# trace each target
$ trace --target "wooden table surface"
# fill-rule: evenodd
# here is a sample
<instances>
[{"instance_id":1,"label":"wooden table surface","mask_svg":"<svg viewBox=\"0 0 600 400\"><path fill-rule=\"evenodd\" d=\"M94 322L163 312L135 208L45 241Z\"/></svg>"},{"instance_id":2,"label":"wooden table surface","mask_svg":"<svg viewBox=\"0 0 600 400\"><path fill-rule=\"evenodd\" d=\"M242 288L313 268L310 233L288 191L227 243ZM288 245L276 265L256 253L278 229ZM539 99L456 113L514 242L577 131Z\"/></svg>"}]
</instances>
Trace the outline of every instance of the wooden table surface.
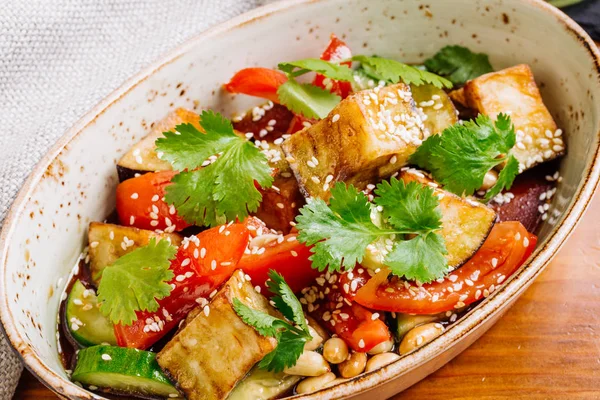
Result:
<instances>
[{"instance_id":1,"label":"wooden table surface","mask_svg":"<svg viewBox=\"0 0 600 400\"><path fill-rule=\"evenodd\" d=\"M425 398L429 400L466 398L489 399L537 398L542 399L573 398L600 399L600 279L600 230L597 222L600 215L600 194L597 194L581 223L550 265L499 322L481 338L455 359L427 378L394 398L400 400ZM26 371L18 386L15 399L55 399L54 395Z\"/></svg>"}]
</instances>

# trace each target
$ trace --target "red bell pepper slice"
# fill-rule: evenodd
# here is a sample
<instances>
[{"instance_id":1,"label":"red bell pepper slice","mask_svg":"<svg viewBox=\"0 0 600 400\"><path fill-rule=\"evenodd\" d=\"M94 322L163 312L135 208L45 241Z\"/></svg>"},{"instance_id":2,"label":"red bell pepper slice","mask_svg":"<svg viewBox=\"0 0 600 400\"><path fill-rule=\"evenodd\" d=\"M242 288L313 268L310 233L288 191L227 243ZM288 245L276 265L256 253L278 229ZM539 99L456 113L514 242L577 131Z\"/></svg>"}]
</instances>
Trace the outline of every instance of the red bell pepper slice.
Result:
<instances>
[{"instance_id":1,"label":"red bell pepper slice","mask_svg":"<svg viewBox=\"0 0 600 400\"><path fill-rule=\"evenodd\" d=\"M155 230L161 230L169 232L182 230L190 225L177 215L175 208L164 201L165 189L171 182L172 177L178 172L174 171L164 171L153 173L147 173L138 177L126 180L118 185L116 191L116 208L121 225L132 226L142 229Z\"/></svg>"},{"instance_id":2,"label":"red bell pepper slice","mask_svg":"<svg viewBox=\"0 0 600 400\"><path fill-rule=\"evenodd\" d=\"M350 48L341 40L332 34L330 38L330 42L325 50L321 55L321 60L330 61L341 61L350 59L352 55ZM347 97L352 91L352 86L350 82L344 81L337 81L329 79L318 73L313 80L314 85L327 89L338 95L343 99ZM350 60L341 64L351 67L352 63Z\"/></svg>"},{"instance_id":3,"label":"red bell pepper slice","mask_svg":"<svg viewBox=\"0 0 600 400\"><path fill-rule=\"evenodd\" d=\"M150 347L182 321L193 308L206 305L217 290L230 276L235 269L247 246L250 235L246 224L235 223L230 225L212 228L184 240L171 264L171 268L175 275L170 283L173 289L169 296L159 301L159 309L155 312L137 311L137 320L131 325L115 325L115 333L118 346L145 349Z\"/></svg>"},{"instance_id":4,"label":"red bell pepper slice","mask_svg":"<svg viewBox=\"0 0 600 400\"><path fill-rule=\"evenodd\" d=\"M282 275L287 283L295 293L311 284L320 275L319 271L311 267L312 262L308 259L311 255L310 248L297 241L297 233L285 235L282 241L274 238L278 237L274 235L272 240L261 247L265 250L259 248L252 250L250 254L244 254L239 263L238 267L251 277L253 283L261 288L261 293L268 294L266 283L268 276L268 272L272 269Z\"/></svg>"},{"instance_id":5,"label":"red bell pepper slice","mask_svg":"<svg viewBox=\"0 0 600 400\"><path fill-rule=\"evenodd\" d=\"M239 93L270 100L275 103L279 103L277 92L278 87L287 81L287 76L282 72L272 69L257 67L247 68L238 71L224 87L227 92L235 94Z\"/></svg>"}]
</instances>

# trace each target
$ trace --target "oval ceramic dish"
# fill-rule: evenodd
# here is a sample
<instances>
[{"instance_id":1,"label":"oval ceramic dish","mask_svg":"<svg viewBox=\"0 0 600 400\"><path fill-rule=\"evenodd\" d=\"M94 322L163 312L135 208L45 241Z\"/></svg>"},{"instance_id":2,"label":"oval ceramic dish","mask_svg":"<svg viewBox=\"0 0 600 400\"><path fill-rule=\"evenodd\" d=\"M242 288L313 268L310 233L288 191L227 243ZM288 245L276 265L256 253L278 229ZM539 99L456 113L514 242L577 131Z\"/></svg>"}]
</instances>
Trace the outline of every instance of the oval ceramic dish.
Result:
<instances>
[{"instance_id":1,"label":"oval ceramic dish","mask_svg":"<svg viewBox=\"0 0 600 400\"><path fill-rule=\"evenodd\" d=\"M59 360L56 336L56 319L59 303L73 266L85 244L85 232L89 222L103 219L114 208L114 190L117 183L115 164L125 150L147 133L152 121L158 120L175 107L212 108L229 115L250 105L248 98L235 98L222 92L219 87L240 68L256 65L270 67L283 60L299 59L319 54L332 32L342 37L356 52L380 55L408 62L419 62L447 44L462 44L475 51L488 53L495 69L526 62L532 67L546 103L561 128L565 131L568 151L561 164L560 172L563 179L553 200L552 214L539 231L541 240L535 253L519 271L488 298L431 343L383 368L313 394L296 397L304 399L326 399L354 396L384 398L397 393L433 372L474 342L501 316L540 273L574 228L589 202L598 182L600 167L598 151L600 130L600 56L593 42L576 24L558 10L538 0L446 1L293 0L272 4L243 15L209 30L184 44L124 84L71 128L39 163L22 188L5 222L0 241L0 313L4 330L29 369L50 388L60 395L73 399L102 399L70 382Z\"/></svg>"}]
</instances>

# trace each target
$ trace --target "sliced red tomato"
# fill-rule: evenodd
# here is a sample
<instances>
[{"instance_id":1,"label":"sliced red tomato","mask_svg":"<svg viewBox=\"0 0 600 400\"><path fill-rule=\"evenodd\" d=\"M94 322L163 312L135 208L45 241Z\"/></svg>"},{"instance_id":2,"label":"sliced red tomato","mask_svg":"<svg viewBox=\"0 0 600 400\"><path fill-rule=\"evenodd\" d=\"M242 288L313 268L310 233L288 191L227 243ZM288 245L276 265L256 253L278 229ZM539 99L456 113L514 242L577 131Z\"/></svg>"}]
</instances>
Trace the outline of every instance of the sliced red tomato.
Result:
<instances>
[{"instance_id":1,"label":"sliced red tomato","mask_svg":"<svg viewBox=\"0 0 600 400\"><path fill-rule=\"evenodd\" d=\"M355 301L365 306L378 310L417 314L433 314L462 308L490 294L523 264L533 251L537 242L537 237L526 230L521 223L512 221L497 223L482 246L472 258L460 268L446 276L443 280L417 286L397 278L388 279L388 270L382 271L369 280L354 296Z\"/></svg>"},{"instance_id":2,"label":"sliced red tomato","mask_svg":"<svg viewBox=\"0 0 600 400\"><path fill-rule=\"evenodd\" d=\"M117 186L116 195L116 207L120 222L123 226L134 226L138 228L151 230L178 231L190 226L182 218L178 216L174 207L169 205L164 201L165 189L171 182L171 178L178 172L172 171L162 171L164 172L149 173L124 181Z\"/></svg>"},{"instance_id":3,"label":"sliced red tomato","mask_svg":"<svg viewBox=\"0 0 600 400\"><path fill-rule=\"evenodd\" d=\"M327 61L340 61L350 59L352 55L350 48L341 40L332 34L330 38L330 42L325 50L321 55L320 59ZM352 91L352 87L350 82L332 80L320 74L317 74L314 79L313 84L315 85L329 90L333 93L337 94L343 98L346 98ZM349 61L341 64L351 67L352 63Z\"/></svg>"},{"instance_id":4,"label":"sliced red tomato","mask_svg":"<svg viewBox=\"0 0 600 400\"><path fill-rule=\"evenodd\" d=\"M324 276L317 279L318 285L302 291L304 296L302 302L307 302L310 315L318 321L328 331L341 337L356 352L367 352L380 343L391 340L390 331L380 315L359 304L352 302L345 298L337 284L337 275L328 281Z\"/></svg>"},{"instance_id":5,"label":"sliced red tomato","mask_svg":"<svg viewBox=\"0 0 600 400\"><path fill-rule=\"evenodd\" d=\"M249 238L249 231L246 225L241 223L237 223L226 226L216 227L202 232L194 237L185 240L179 248L175 258L170 264L175 276L170 283L173 289L169 296L159 301L159 309L155 312L137 312L137 320L130 326L115 325L115 334L119 346L147 349L180 323L194 307L207 305L211 297L215 295L217 290L230 276L235 269L247 246Z\"/></svg>"},{"instance_id":6,"label":"sliced red tomato","mask_svg":"<svg viewBox=\"0 0 600 400\"><path fill-rule=\"evenodd\" d=\"M268 295L268 290L266 286L269 270L274 270L281 274L294 292L297 292L311 284L320 275L319 271L312 268L309 258L311 254L310 248L297 241L297 234L290 234L283 237L283 241L277 239L278 235L270 235L270 241L266 243L258 243L260 247L255 245L256 249L251 249L251 254L245 254L239 262L238 267L251 277L253 283L261 287L261 293ZM261 240L261 236L258 236L257 242Z\"/></svg>"},{"instance_id":7,"label":"sliced red tomato","mask_svg":"<svg viewBox=\"0 0 600 400\"><path fill-rule=\"evenodd\" d=\"M279 104L277 93L279 86L287 81L286 75L282 72L272 69L257 67L247 68L238 71L224 87L230 93L239 93L270 100Z\"/></svg>"}]
</instances>

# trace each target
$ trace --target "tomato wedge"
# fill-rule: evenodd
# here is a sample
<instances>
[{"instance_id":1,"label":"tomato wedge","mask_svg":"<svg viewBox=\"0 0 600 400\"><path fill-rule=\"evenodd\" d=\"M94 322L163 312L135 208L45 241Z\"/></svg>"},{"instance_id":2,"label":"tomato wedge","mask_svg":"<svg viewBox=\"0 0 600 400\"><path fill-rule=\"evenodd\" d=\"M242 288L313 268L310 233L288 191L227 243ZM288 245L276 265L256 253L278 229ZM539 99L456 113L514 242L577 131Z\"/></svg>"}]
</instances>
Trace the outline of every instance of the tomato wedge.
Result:
<instances>
[{"instance_id":1,"label":"tomato wedge","mask_svg":"<svg viewBox=\"0 0 600 400\"><path fill-rule=\"evenodd\" d=\"M378 310L417 314L433 314L462 308L488 295L521 266L533 251L537 242L537 237L526 230L521 223L512 221L497 223L480 249L467 263L441 280L419 286L413 285L397 278L388 279L388 270L381 271L360 288L354 297L355 301L365 306Z\"/></svg>"},{"instance_id":2,"label":"tomato wedge","mask_svg":"<svg viewBox=\"0 0 600 400\"><path fill-rule=\"evenodd\" d=\"M126 180L118 185L116 191L116 207L121 225L151 230L161 230L169 232L179 231L189 226L182 218L178 216L174 207L169 205L164 201L165 189L171 182L172 177L178 172L174 171L164 171L153 173L147 173L138 177Z\"/></svg>"},{"instance_id":3,"label":"tomato wedge","mask_svg":"<svg viewBox=\"0 0 600 400\"><path fill-rule=\"evenodd\" d=\"M380 315L359 304L352 302L345 298L339 285L339 275L329 273L316 278L316 284L308 288L303 289L300 301L307 306L309 314L319 322L326 329L342 338L355 352L367 352L380 343L391 340L390 331Z\"/></svg>"},{"instance_id":4,"label":"tomato wedge","mask_svg":"<svg viewBox=\"0 0 600 400\"><path fill-rule=\"evenodd\" d=\"M351 51L347 45L333 34L330 36L330 41L327 47L321 55L321 60L330 61L340 61L350 59L352 56ZM314 85L327 89L338 95L343 99L347 97L352 91L351 82L331 80L320 74L317 74L313 81ZM341 64L351 67L352 63L350 60Z\"/></svg>"},{"instance_id":5,"label":"tomato wedge","mask_svg":"<svg viewBox=\"0 0 600 400\"><path fill-rule=\"evenodd\" d=\"M251 254L245 254L241 259L238 265L243 271L251 277L253 283L261 288L261 293L266 294L268 293L266 285L269 270L274 270L281 274L294 292L297 292L311 284L320 275L319 271L311 267L312 262L308 259L311 255L310 248L297 241L297 233L285 235L281 242L281 235L268 235L269 242L264 242L260 236L256 240L261 242L255 242L258 246L255 245L256 249L251 250Z\"/></svg>"},{"instance_id":6,"label":"tomato wedge","mask_svg":"<svg viewBox=\"0 0 600 400\"><path fill-rule=\"evenodd\" d=\"M227 92L236 94L239 93L270 100L275 103L279 103L277 92L278 87L287 81L286 75L282 72L267 68L256 67L252 68L246 68L238 71L224 87Z\"/></svg>"},{"instance_id":7,"label":"tomato wedge","mask_svg":"<svg viewBox=\"0 0 600 400\"><path fill-rule=\"evenodd\" d=\"M147 349L180 323L194 307L207 305L210 298L216 294L217 289L227 280L235 269L247 246L249 238L249 230L245 224L237 223L227 226L215 227L190 238L186 238L179 248L175 258L170 264L175 276L170 283L173 289L169 296L159 301L159 309L155 312L137 312L137 320L130 326L114 325L118 346L142 349Z\"/></svg>"}]
</instances>

